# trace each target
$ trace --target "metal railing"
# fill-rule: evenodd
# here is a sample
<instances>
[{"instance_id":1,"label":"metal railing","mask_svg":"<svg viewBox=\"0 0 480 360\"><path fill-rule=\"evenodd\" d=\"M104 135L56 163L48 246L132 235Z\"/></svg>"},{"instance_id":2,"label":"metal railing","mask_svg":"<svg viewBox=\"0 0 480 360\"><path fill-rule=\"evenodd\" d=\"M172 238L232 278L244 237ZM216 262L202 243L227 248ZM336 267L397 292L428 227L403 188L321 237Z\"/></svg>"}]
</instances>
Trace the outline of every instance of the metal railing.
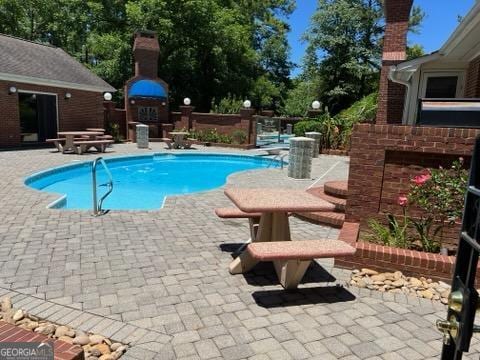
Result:
<instances>
[{"instance_id":1,"label":"metal railing","mask_svg":"<svg viewBox=\"0 0 480 360\"><path fill-rule=\"evenodd\" d=\"M284 154L279 154L272 157L270 162L267 168L271 168L269 167L275 163L275 162L280 161L280 167L282 171L284 168L284 158L288 156L290 154L286 153Z\"/></svg>"},{"instance_id":2,"label":"metal railing","mask_svg":"<svg viewBox=\"0 0 480 360\"><path fill-rule=\"evenodd\" d=\"M92 166L92 183L93 205L93 216L98 216L102 215L107 212L101 208L105 199L112 193L113 189L113 179L111 174L103 158L99 157L93 161ZM98 201L97 188L97 174L96 170L99 163L101 163L104 168L107 175L109 179L107 183L99 185L102 186L109 186L107 191Z\"/></svg>"}]
</instances>

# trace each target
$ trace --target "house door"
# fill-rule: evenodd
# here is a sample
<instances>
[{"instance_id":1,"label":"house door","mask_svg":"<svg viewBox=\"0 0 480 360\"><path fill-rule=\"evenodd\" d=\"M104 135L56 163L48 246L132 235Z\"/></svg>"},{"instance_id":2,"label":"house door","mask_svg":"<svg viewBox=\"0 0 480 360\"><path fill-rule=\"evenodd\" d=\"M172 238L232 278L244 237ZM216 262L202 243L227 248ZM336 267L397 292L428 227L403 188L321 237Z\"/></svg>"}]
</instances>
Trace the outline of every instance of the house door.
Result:
<instances>
[{"instance_id":1,"label":"house door","mask_svg":"<svg viewBox=\"0 0 480 360\"><path fill-rule=\"evenodd\" d=\"M477 291L475 287L475 281L480 248L480 211L479 207L480 197L480 136L476 141L474 152L472 159L469 179L467 190L461 230L452 282L451 293L449 297L447 316L446 320L437 320L437 327L443 334L443 346L441 360L461 360L464 352L468 352L473 332L480 332L480 327L474 324L476 311L479 304Z\"/></svg>"},{"instance_id":2,"label":"house door","mask_svg":"<svg viewBox=\"0 0 480 360\"><path fill-rule=\"evenodd\" d=\"M21 133L21 142L28 143L43 142L48 138L52 138L56 137L57 129L57 99L55 95L27 93L22 93L19 93L20 123Z\"/></svg>"}]
</instances>

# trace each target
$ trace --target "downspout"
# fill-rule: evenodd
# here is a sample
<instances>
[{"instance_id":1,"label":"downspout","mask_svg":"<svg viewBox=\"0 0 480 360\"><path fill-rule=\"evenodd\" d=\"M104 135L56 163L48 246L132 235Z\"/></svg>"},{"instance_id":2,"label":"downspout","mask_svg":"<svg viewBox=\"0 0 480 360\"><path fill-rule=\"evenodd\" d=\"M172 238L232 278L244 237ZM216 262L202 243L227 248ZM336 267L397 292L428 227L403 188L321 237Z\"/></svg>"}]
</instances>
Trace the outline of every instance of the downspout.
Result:
<instances>
[{"instance_id":1,"label":"downspout","mask_svg":"<svg viewBox=\"0 0 480 360\"><path fill-rule=\"evenodd\" d=\"M408 80L407 81L399 79L394 76L397 72L397 65L392 65L389 70L388 77L388 79L392 81L393 82L398 83L407 87L405 98L402 119L402 125L407 125L407 119L410 100L410 94L411 84L409 80L410 80L413 73L413 72L408 76Z\"/></svg>"}]
</instances>

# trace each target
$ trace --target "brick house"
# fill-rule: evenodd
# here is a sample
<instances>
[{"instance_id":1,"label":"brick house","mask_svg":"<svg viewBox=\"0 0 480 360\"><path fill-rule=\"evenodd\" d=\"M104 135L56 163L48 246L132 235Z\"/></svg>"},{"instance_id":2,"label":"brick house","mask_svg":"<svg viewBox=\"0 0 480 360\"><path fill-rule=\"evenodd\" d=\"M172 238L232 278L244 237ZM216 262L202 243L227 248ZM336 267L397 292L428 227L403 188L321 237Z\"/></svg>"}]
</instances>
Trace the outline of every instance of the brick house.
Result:
<instances>
[{"instance_id":1,"label":"brick house","mask_svg":"<svg viewBox=\"0 0 480 360\"><path fill-rule=\"evenodd\" d=\"M391 4L386 8L387 22L387 32L385 36L385 45L383 57L384 67L382 74L382 105L377 118L377 124L397 124L476 128L480 127L478 119L480 112L480 100L474 98L480 97L480 43L478 39L480 35L480 2L477 1L452 34L439 50L427 55L409 61L405 61L404 47L406 22L404 17L410 13L411 0L402 0Z\"/></svg>"},{"instance_id":2,"label":"brick house","mask_svg":"<svg viewBox=\"0 0 480 360\"><path fill-rule=\"evenodd\" d=\"M469 165L476 137L480 134L480 99L476 99L480 92L480 44L477 39L480 34L480 1L476 3L441 49L435 53L406 62L406 39L413 0L384 0L386 27L383 46L377 117L375 124L356 124L351 139L348 193L345 215L345 231L353 229L347 240L357 247L357 252L353 257L336 260L336 265L346 267L366 267L389 271L400 270L409 275L427 276L447 281L450 279L455 257L373 244L365 241L365 234L369 232L369 220L373 219L387 224L386 214L402 215L402 209L397 202L399 195L408 194L412 177L423 172L425 168L449 167L453 161L462 156ZM445 229L441 246L453 250L457 247L460 227L458 223ZM419 209L409 207L409 215L418 216Z\"/></svg>"},{"instance_id":3,"label":"brick house","mask_svg":"<svg viewBox=\"0 0 480 360\"><path fill-rule=\"evenodd\" d=\"M13 147L28 145L41 144L48 138L56 137L57 131L80 130L89 127L103 127L104 114L103 97L104 92L115 92L114 88L93 73L61 49L53 46L38 43L0 34L0 148Z\"/></svg>"}]
</instances>

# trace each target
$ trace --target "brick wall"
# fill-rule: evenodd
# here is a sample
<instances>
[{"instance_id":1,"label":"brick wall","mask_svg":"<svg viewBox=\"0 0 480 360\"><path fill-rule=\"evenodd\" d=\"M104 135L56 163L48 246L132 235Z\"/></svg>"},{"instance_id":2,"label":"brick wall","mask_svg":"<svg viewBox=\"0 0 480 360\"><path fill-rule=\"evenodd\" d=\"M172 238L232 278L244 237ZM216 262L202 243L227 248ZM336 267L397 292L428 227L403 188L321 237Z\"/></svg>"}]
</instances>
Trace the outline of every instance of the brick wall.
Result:
<instances>
[{"instance_id":1,"label":"brick wall","mask_svg":"<svg viewBox=\"0 0 480 360\"><path fill-rule=\"evenodd\" d=\"M385 212L400 213L400 208L395 203L398 195L407 191L411 177L417 174L425 167L436 168L440 165L446 166L450 165L451 161L461 156L468 160L471 155L476 136L480 134L480 130L470 129L436 128L403 126L359 124L355 126L351 142L349 180L349 192L346 213L346 221L355 222L360 222L362 231L367 228L367 222L369 218L385 219ZM447 232L448 243L453 244L457 243L458 226Z\"/></svg>"},{"instance_id":2,"label":"brick wall","mask_svg":"<svg viewBox=\"0 0 480 360\"><path fill-rule=\"evenodd\" d=\"M378 106L376 122L379 124L396 123L401 123L403 111L405 92L404 86L391 82L388 78L389 68L393 65L400 63L406 59L406 37L408 29L408 23L413 0L386 0L384 6L386 25L384 39L380 80Z\"/></svg>"},{"instance_id":3,"label":"brick wall","mask_svg":"<svg viewBox=\"0 0 480 360\"><path fill-rule=\"evenodd\" d=\"M480 97L480 55L477 58L471 61L467 70L466 80L465 93L465 97L470 98L476 98Z\"/></svg>"},{"instance_id":4,"label":"brick wall","mask_svg":"<svg viewBox=\"0 0 480 360\"><path fill-rule=\"evenodd\" d=\"M0 81L0 147L12 147L21 145L18 97L18 93L9 95L8 92L9 87L14 86L20 91L43 92L57 94L59 131L80 130L90 127L103 127L104 112L103 107L103 95L99 92L93 92L63 88L33 85L21 83ZM72 97L69 99L65 99L65 92L71 93Z\"/></svg>"},{"instance_id":5,"label":"brick wall","mask_svg":"<svg viewBox=\"0 0 480 360\"><path fill-rule=\"evenodd\" d=\"M231 135L236 130L244 131L247 136L247 144L254 144L256 136L255 120L253 119L254 110L250 109L241 109L239 114L225 114L201 113L193 112L193 106L180 106L180 113L170 113L170 119L175 123L175 129L194 129L197 131L206 131L215 128L218 133Z\"/></svg>"}]
</instances>

